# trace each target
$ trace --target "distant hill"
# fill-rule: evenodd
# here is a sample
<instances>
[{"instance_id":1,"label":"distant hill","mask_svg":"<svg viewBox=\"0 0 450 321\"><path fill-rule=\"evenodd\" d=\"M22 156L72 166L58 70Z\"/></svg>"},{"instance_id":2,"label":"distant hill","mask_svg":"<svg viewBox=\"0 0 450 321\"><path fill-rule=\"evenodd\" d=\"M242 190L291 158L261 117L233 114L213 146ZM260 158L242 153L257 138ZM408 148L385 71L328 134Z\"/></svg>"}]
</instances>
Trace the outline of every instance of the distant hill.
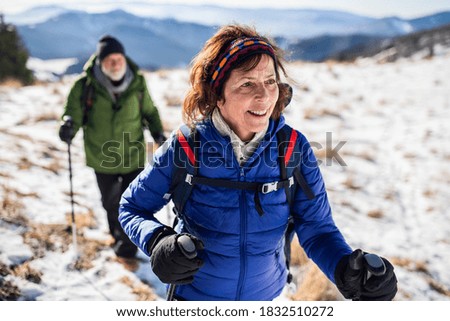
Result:
<instances>
[{"instance_id":1,"label":"distant hill","mask_svg":"<svg viewBox=\"0 0 450 321\"><path fill-rule=\"evenodd\" d=\"M71 68L71 72L79 72L86 59L94 52L99 37L107 33L114 35L123 42L130 57L142 67L148 69L186 66L201 48L206 40L216 32L218 25L233 22L255 25L260 31L274 37L279 45L290 53L290 59L295 60L322 61L338 55L351 49L424 30L430 29L450 23L450 12L444 12L415 19L407 20L396 17L389 17L378 19L344 12L323 10L245 9L227 8L216 6L174 5L152 5L131 1L126 5L127 11L117 10L101 13L88 13L84 11L69 10L59 6L40 6L18 15L6 17L18 25L18 30L31 56L43 59L68 58L78 58L79 63Z\"/></svg>"},{"instance_id":2,"label":"distant hill","mask_svg":"<svg viewBox=\"0 0 450 321\"><path fill-rule=\"evenodd\" d=\"M387 39L380 39L367 43L360 44L343 51L331 58L342 61L346 61L355 59L359 57L369 57L377 55L384 52L383 57L383 61L393 61L403 57L409 57L419 52L425 52L426 55L433 56L437 47L439 46L447 48L450 48L450 24L429 30L427 30L413 33L403 36Z\"/></svg>"},{"instance_id":3,"label":"distant hill","mask_svg":"<svg viewBox=\"0 0 450 321\"><path fill-rule=\"evenodd\" d=\"M79 11L72 11L64 13L39 24L33 25L23 25L18 27L20 33L29 49L31 56L43 59L68 58L74 57L79 58L81 65L95 50L98 39L105 34L111 34L118 38L125 46L127 54L142 67L147 68L183 66L189 63L192 58L200 49L203 44L215 31L212 27L189 23L184 23L171 19L165 19L141 18L120 10L102 14L90 14Z\"/></svg>"},{"instance_id":4,"label":"distant hill","mask_svg":"<svg viewBox=\"0 0 450 321\"><path fill-rule=\"evenodd\" d=\"M327 35L304 40L289 45L287 49L290 60L300 60L318 62L324 61L338 55L342 52L350 50L353 48L361 46L366 46L372 43L378 43L387 38L360 34L351 35L335 36Z\"/></svg>"},{"instance_id":5,"label":"distant hill","mask_svg":"<svg viewBox=\"0 0 450 321\"><path fill-rule=\"evenodd\" d=\"M291 60L302 60L320 62L328 59L349 60L354 59L359 56L368 56L381 51L397 43L398 39L407 38L411 35L420 34L428 30L436 30L450 23L450 12L446 12L418 19L414 19L409 22L402 21L397 18L385 18L377 21L360 29L358 33L346 35L333 35L329 34L322 36L290 42L287 48ZM370 32L377 29L379 33ZM403 29L403 33L398 31Z\"/></svg>"}]
</instances>

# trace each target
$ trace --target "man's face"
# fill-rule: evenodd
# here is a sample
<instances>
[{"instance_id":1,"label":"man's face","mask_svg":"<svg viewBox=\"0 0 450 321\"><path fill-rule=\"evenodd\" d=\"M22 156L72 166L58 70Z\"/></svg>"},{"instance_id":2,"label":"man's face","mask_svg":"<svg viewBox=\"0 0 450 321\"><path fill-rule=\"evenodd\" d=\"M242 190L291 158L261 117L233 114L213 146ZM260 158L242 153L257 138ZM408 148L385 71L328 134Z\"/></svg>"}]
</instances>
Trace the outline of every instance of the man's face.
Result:
<instances>
[{"instance_id":1,"label":"man's face","mask_svg":"<svg viewBox=\"0 0 450 321\"><path fill-rule=\"evenodd\" d=\"M124 55L119 53L111 53L101 61L101 66L102 72L112 80L117 81L121 80L125 74L126 70L126 59Z\"/></svg>"}]
</instances>

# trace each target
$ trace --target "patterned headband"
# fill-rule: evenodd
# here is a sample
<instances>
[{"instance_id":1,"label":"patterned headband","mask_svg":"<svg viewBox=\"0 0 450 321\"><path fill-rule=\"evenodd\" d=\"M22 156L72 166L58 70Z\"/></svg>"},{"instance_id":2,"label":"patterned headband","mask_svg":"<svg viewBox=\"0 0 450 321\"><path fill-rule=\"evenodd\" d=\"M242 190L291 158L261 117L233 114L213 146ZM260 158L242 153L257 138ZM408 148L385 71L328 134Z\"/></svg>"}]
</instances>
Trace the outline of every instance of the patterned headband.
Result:
<instances>
[{"instance_id":1,"label":"patterned headband","mask_svg":"<svg viewBox=\"0 0 450 321\"><path fill-rule=\"evenodd\" d=\"M276 64L276 56L273 47L268 42L256 37L250 38L241 38L233 41L230 46L223 55L219 58L214 66L210 81L211 89L219 96L225 79L235 62L241 61L255 54L267 54L271 56Z\"/></svg>"}]
</instances>

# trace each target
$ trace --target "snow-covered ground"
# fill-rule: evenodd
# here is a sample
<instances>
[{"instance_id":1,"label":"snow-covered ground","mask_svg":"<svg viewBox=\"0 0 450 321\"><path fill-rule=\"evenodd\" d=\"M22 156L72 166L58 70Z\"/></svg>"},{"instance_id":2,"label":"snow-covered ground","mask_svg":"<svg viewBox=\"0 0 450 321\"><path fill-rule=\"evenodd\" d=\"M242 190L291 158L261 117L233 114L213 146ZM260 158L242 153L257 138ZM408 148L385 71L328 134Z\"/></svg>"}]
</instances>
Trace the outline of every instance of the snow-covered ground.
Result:
<instances>
[{"instance_id":1,"label":"snow-covered ground","mask_svg":"<svg viewBox=\"0 0 450 321\"><path fill-rule=\"evenodd\" d=\"M450 54L444 51L432 59L417 57L386 64L378 63L373 59L358 60L354 63L292 63L287 67L294 90L294 99L285 114L288 123L302 131L312 143L320 160L336 222L352 247L380 254L393 261L399 281L399 292L395 300L450 300L450 223L450 152L448 124L450 117ZM58 81L20 88L0 87L0 277L3 291L9 291L10 299L29 300L115 300L164 299L164 289L153 274L144 254L137 270L131 270L117 261L108 245L109 239L105 212L102 207L93 171L85 166L81 132L75 139L72 148L75 209L79 231L80 250L85 259L81 266L73 266L73 248L66 227L70 225L70 208L67 146L59 140L57 133L64 102L74 78L70 76ZM188 70L164 70L145 74L151 93L160 110L165 128L168 133L181 123L181 102L188 85ZM49 69L38 61L34 59L35 69L41 72ZM158 215L164 220L169 220L168 212L165 207ZM55 61L55 73L62 65Z\"/></svg>"}]
</instances>

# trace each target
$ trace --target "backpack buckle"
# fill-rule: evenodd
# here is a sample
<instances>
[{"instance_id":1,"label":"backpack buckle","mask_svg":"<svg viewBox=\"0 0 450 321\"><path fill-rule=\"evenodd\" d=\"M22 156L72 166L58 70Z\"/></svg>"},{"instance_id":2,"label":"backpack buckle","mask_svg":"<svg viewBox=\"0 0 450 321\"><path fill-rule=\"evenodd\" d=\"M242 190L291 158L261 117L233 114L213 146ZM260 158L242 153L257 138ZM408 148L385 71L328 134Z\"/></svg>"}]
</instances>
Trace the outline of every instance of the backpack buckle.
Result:
<instances>
[{"instance_id":1,"label":"backpack buckle","mask_svg":"<svg viewBox=\"0 0 450 321\"><path fill-rule=\"evenodd\" d=\"M295 181L294 183L294 177L292 176L288 179L289 183L289 188L290 188L294 185Z\"/></svg>"},{"instance_id":2,"label":"backpack buckle","mask_svg":"<svg viewBox=\"0 0 450 321\"><path fill-rule=\"evenodd\" d=\"M186 174L185 182L189 183L188 184L192 186L192 179L193 175L188 173L189 174Z\"/></svg>"},{"instance_id":3,"label":"backpack buckle","mask_svg":"<svg viewBox=\"0 0 450 321\"><path fill-rule=\"evenodd\" d=\"M262 187L262 191L260 191L264 194L267 194L274 191L277 191L278 187L278 182L276 181L277 182L272 182L263 184Z\"/></svg>"}]
</instances>

